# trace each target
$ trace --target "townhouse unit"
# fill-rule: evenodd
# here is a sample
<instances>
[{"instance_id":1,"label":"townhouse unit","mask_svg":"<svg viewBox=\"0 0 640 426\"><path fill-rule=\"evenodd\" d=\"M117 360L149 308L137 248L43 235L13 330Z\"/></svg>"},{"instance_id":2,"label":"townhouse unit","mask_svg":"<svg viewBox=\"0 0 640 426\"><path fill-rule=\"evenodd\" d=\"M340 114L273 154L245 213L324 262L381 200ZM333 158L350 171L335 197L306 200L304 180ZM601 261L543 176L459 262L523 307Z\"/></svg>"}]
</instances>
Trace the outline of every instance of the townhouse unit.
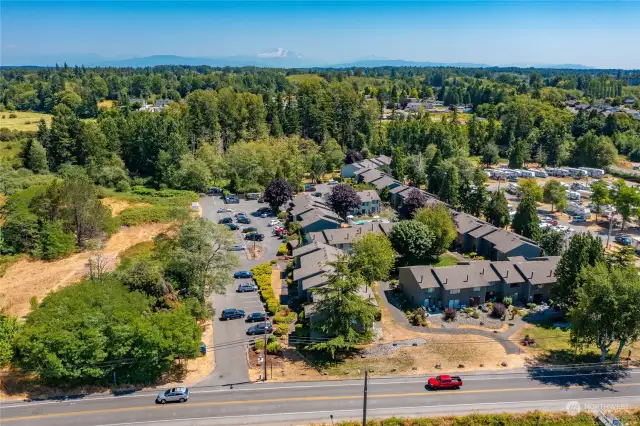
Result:
<instances>
[{"instance_id":1,"label":"townhouse unit","mask_svg":"<svg viewBox=\"0 0 640 426\"><path fill-rule=\"evenodd\" d=\"M341 178L354 178L356 172L368 169L376 169L390 166L391 162L391 158L384 155L379 156L369 159L363 160L359 162L348 164L342 167L341 172Z\"/></svg>"},{"instance_id":2,"label":"townhouse unit","mask_svg":"<svg viewBox=\"0 0 640 426\"><path fill-rule=\"evenodd\" d=\"M318 242L338 248L346 252L350 252L354 240L368 233L381 234L388 235L394 224L395 223L389 223L371 222L366 224L343 228L335 229L329 229L318 232L313 232L308 235L310 242Z\"/></svg>"},{"instance_id":3,"label":"townhouse unit","mask_svg":"<svg viewBox=\"0 0 640 426\"><path fill-rule=\"evenodd\" d=\"M371 215L379 213L381 208L381 200L378 194L375 190L365 190L357 192L357 194L361 200L361 204L352 211L351 214L356 215Z\"/></svg>"},{"instance_id":4,"label":"townhouse unit","mask_svg":"<svg viewBox=\"0 0 640 426\"><path fill-rule=\"evenodd\" d=\"M333 272L334 268L330 264L336 261L343 251L335 247L318 242L313 242L293 250L292 255L294 259L293 282L297 287L298 291L298 298L302 301L311 301L309 289L324 285L327 281L327 274Z\"/></svg>"},{"instance_id":5,"label":"townhouse unit","mask_svg":"<svg viewBox=\"0 0 640 426\"><path fill-rule=\"evenodd\" d=\"M332 211L328 205L324 201L305 193L295 196L290 204L289 215L290 220L301 222L303 233L316 232L326 229L335 229L341 226L342 220L339 215Z\"/></svg>"},{"instance_id":6,"label":"townhouse unit","mask_svg":"<svg viewBox=\"0 0 640 426\"><path fill-rule=\"evenodd\" d=\"M551 287L556 283L555 270L560 256L530 258L516 257L506 261L475 261L461 262L456 265L447 267L416 266L399 268L399 282L403 292L412 305L440 309L448 307L457 308L463 306L477 306L489 301L499 301L506 297L511 297L514 302L526 303L531 302L538 303L548 300Z\"/></svg>"}]
</instances>

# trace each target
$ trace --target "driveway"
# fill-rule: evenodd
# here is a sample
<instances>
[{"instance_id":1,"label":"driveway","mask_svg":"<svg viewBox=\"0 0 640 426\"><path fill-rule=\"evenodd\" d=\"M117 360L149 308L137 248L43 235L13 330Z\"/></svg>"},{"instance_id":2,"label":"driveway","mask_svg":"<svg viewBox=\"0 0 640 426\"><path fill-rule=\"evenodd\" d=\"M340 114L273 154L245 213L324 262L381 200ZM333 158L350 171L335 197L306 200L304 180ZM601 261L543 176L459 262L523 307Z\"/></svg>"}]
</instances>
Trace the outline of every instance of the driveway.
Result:
<instances>
[{"instance_id":1,"label":"driveway","mask_svg":"<svg viewBox=\"0 0 640 426\"><path fill-rule=\"evenodd\" d=\"M264 308L258 293L236 293L236 289L239 283L250 281L249 279L238 279L229 285L225 295L215 294L211 296L211 304L216 313L214 324L213 342L205 342L214 347L216 366L214 372L198 384L204 386L230 385L249 381L247 358L247 347L254 339L246 335L246 331L249 325L242 320L220 321L219 317L222 310L228 308L244 309L247 314L254 312L262 312ZM243 227L256 227L259 233L265 234L265 240L254 244L263 246L263 253L260 259L254 260L249 260L245 251L237 251L240 267L236 270L249 270L256 265L275 259L279 247L282 241L271 235L272 229L267 224L272 218L262 218L250 215L262 207L267 206L254 200L240 200L240 204L233 204L225 205L220 197L213 197L205 196L200 199L200 203L204 217L216 223L223 217L233 217L233 212L244 212L248 213L252 223L248 225L239 225ZM216 213L219 207L227 207L235 211L228 213ZM239 231L233 231L239 243L243 241L243 234ZM248 246L255 243L246 241Z\"/></svg>"}]
</instances>

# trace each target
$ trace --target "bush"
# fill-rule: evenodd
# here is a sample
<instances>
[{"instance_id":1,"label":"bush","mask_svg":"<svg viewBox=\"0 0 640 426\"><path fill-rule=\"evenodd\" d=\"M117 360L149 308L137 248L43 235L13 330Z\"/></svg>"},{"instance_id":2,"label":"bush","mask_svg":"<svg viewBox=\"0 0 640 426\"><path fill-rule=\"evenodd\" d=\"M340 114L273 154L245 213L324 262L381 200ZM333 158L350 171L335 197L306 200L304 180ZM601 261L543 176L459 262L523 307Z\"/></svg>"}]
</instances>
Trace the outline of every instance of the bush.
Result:
<instances>
[{"instance_id":1,"label":"bush","mask_svg":"<svg viewBox=\"0 0 640 426\"><path fill-rule=\"evenodd\" d=\"M255 340L254 345L255 350L262 350L264 347L264 339L260 338Z\"/></svg>"},{"instance_id":2,"label":"bush","mask_svg":"<svg viewBox=\"0 0 640 426\"><path fill-rule=\"evenodd\" d=\"M277 342L272 342L267 344L267 353L270 354L277 354L281 351L281 347L279 343L276 341Z\"/></svg>"},{"instance_id":3,"label":"bush","mask_svg":"<svg viewBox=\"0 0 640 426\"><path fill-rule=\"evenodd\" d=\"M528 309L533 310L535 310L537 307L538 306L534 303L529 303L526 305Z\"/></svg>"},{"instance_id":4,"label":"bush","mask_svg":"<svg viewBox=\"0 0 640 426\"><path fill-rule=\"evenodd\" d=\"M287 218L288 217L286 212L280 212L277 214L277 218L283 221L285 221Z\"/></svg>"},{"instance_id":5,"label":"bush","mask_svg":"<svg viewBox=\"0 0 640 426\"><path fill-rule=\"evenodd\" d=\"M76 239L73 233L64 232L61 222L57 221L55 222L46 222L42 227L40 234L41 239L40 248L40 255L43 260L55 260L67 256L75 251L76 245Z\"/></svg>"},{"instance_id":6,"label":"bush","mask_svg":"<svg viewBox=\"0 0 640 426\"><path fill-rule=\"evenodd\" d=\"M457 315L457 311L455 309L451 308L447 307L449 308L445 308L443 315L443 318L447 321L454 321Z\"/></svg>"},{"instance_id":7,"label":"bush","mask_svg":"<svg viewBox=\"0 0 640 426\"><path fill-rule=\"evenodd\" d=\"M512 305L512 298L510 297L504 297L503 299L503 303L507 308Z\"/></svg>"},{"instance_id":8,"label":"bush","mask_svg":"<svg viewBox=\"0 0 640 426\"><path fill-rule=\"evenodd\" d=\"M426 326L427 324L427 319L426 321L427 315L426 310L422 307L420 307L409 313L408 318L411 324L415 326Z\"/></svg>"},{"instance_id":9,"label":"bush","mask_svg":"<svg viewBox=\"0 0 640 426\"><path fill-rule=\"evenodd\" d=\"M134 226L143 223L158 223L167 222L176 219L186 218L188 214L186 208L181 208L170 206L149 206L145 207L133 207L123 210L118 217L119 223L124 226Z\"/></svg>"},{"instance_id":10,"label":"bush","mask_svg":"<svg viewBox=\"0 0 640 426\"><path fill-rule=\"evenodd\" d=\"M273 333L275 336L280 337L287 335L290 331L290 328L288 324L278 324L275 329Z\"/></svg>"},{"instance_id":11,"label":"bush","mask_svg":"<svg viewBox=\"0 0 640 426\"><path fill-rule=\"evenodd\" d=\"M466 307L465 309L464 307L464 311L468 314L472 314L475 311L474 308L470 307Z\"/></svg>"},{"instance_id":12,"label":"bush","mask_svg":"<svg viewBox=\"0 0 640 426\"><path fill-rule=\"evenodd\" d=\"M272 259L271 261L270 259L270 263L271 265L275 265L277 264L277 260L276 259Z\"/></svg>"},{"instance_id":13,"label":"bush","mask_svg":"<svg viewBox=\"0 0 640 426\"><path fill-rule=\"evenodd\" d=\"M497 318L501 318L505 315L506 309L505 305L500 303L494 303L492 307L492 316L496 317Z\"/></svg>"},{"instance_id":14,"label":"bush","mask_svg":"<svg viewBox=\"0 0 640 426\"><path fill-rule=\"evenodd\" d=\"M10 119L17 118L17 115L14 113L10 113L9 116Z\"/></svg>"},{"instance_id":15,"label":"bush","mask_svg":"<svg viewBox=\"0 0 640 426\"><path fill-rule=\"evenodd\" d=\"M117 182L115 186L116 191L121 192L126 192L130 191L130 185L128 181L124 180L121 180Z\"/></svg>"},{"instance_id":16,"label":"bush","mask_svg":"<svg viewBox=\"0 0 640 426\"><path fill-rule=\"evenodd\" d=\"M292 312L285 312L287 313L279 312L274 316L273 322L277 324L291 324L297 321L297 316L295 312L291 311Z\"/></svg>"},{"instance_id":17,"label":"bush","mask_svg":"<svg viewBox=\"0 0 640 426\"><path fill-rule=\"evenodd\" d=\"M269 314L274 316L280 309L280 304L278 298L277 300L271 286L272 267L270 262L263 263L251 269L253 274L253 278L259 289L262 300L266 303Z\"/></svg>"},{"instance_id":18,"label":"bush","mask_svg":"<svg viewBox=\"0 0 640 426\"><path fill-rule=\"evenodd\" d=\"M382 317L382 313L381 310L378 309L375 314L374 317L374 321L378 322L381 321Z\"/></svg>"},{"instance_id":19,"label":"bush","mask_svg":"<svg viewBox=\"0 0 640 426\"><path fill-rule=\"evenodd\" d=\"M479 314L477 311L474 311L471 315L472 318L477 319L478 319L480 315Z\"/></svg>"},{"instance_id":20,"label":"bush","mask_svg":"<svg viewBox=\"0 0 640 426\"><path fill-rule=\"evenodd\" d=\"M278 249L277 254L279 256L283 256L288 254L288 248L286 243L282 243Z\"/></svg>"},{"instance_id":21,"label":"bush","mask_svg":"<svg viewBox=\"0 0 640 426\"><path fill-rule=\"evenodd\" d=\"M267 339L267 343L277 342L279 340L275 337L277 336L269 335Z\"/></svg>"}]
</instances>

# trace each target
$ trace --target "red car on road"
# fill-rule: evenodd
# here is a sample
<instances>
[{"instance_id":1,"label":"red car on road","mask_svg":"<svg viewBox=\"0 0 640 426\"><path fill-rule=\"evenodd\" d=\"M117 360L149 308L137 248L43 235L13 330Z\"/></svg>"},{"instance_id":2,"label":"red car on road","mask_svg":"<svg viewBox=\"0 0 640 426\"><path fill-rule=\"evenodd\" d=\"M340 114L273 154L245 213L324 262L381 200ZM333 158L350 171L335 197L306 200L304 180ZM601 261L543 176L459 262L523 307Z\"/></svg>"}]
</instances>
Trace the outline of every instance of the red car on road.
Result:
<instances>
[{"instance_id":1,"label":"red car on road","mask_svg":"<svg viewBox=\"0 0 640 426\"><path fill-rule=\"evenodd\" d=\"M434 378L433 377L428 379L428 387L434 390L443 389L457 389L461 387L463 383L460 377L458 376L441 375Z\"/></svg>"}]
</instances>

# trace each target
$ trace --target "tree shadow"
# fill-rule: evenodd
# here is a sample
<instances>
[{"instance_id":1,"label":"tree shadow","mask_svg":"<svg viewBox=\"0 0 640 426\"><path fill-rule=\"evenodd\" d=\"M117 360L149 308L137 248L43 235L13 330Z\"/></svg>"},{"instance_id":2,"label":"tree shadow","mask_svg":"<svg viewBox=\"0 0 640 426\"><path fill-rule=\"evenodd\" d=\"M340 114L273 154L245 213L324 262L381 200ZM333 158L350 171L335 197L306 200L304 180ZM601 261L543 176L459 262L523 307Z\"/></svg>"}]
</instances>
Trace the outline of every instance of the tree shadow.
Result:
<instances>
[{"instance_id":1,"label":"tree shadow","mask_svg":"<svg viewBox=\"0 0 640 426\"><path fill-rule=\"evenodd\" d=\"M576 354L570 350L552 350L547 354L542 354L526 359L525 367L530 378L542 384L566 388L579 386L587 390L603 390L614 391L613 387L620 381L630 376L628 371L623 365L608 363L600 364L598 355L594 353Z\"/></svg>"}]
</instances>

